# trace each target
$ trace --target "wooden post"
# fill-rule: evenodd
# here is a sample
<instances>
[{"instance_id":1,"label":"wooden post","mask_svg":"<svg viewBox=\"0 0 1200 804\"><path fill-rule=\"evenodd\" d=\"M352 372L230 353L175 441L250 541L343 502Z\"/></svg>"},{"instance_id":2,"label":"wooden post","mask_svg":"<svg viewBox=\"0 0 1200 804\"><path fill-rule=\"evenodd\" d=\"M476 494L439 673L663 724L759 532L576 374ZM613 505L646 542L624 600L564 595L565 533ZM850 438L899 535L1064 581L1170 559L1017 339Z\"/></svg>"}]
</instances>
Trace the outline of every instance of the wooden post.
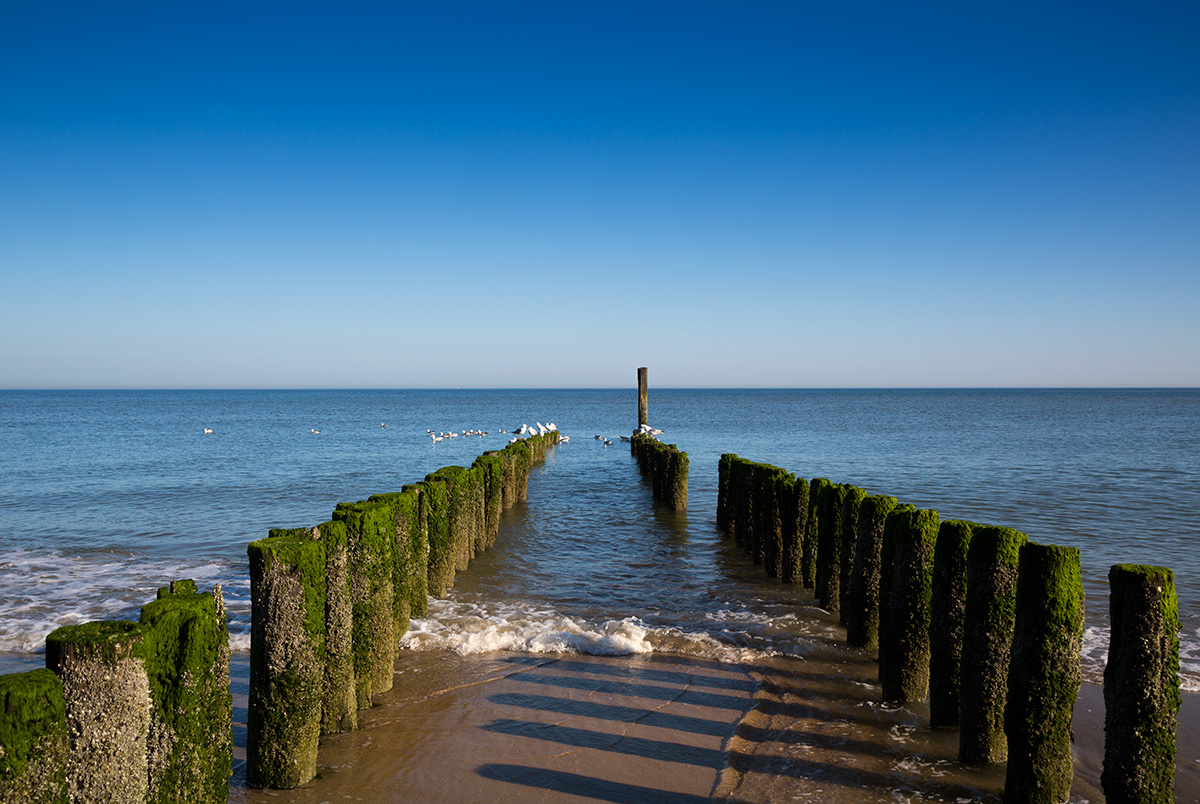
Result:
<instances>
[{"instance_id":1,"label":"wooden post","mask_svg":"<svg viewBox=\"0 0 1200 804\"><path fill-rule=\"evenodd\" d=\"M637 369L638 383L638 426L648 425L648 367L641 367Z\"/></svg>"}]
</instances>

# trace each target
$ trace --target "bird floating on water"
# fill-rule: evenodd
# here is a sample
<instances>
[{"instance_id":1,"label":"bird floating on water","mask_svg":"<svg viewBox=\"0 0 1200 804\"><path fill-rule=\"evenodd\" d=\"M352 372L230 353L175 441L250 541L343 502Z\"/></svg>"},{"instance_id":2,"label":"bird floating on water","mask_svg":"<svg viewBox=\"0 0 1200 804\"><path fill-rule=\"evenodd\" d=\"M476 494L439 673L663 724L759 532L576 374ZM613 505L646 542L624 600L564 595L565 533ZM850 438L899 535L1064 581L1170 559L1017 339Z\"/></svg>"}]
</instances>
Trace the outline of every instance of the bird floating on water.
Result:
<instances>
[{"instance_id":1,"label":"bird floating on water","mask_svg":"<svg viewBox=\"0 0 1200 804\"><path fill-rule=\"evenodd\" d=\"M212 434L214 429L210 428L204 428L204 434Z\"/></svg>"},{"instance_id":2,"label":"bird floating on water","mask_svg":"<svg viewBox=\"0 0 1200 804\"><path fill-rule=\"evenodd\" d=\"M316 429L310 429L310 432L313 434L320 434L320 431Z\"/></svg>"}]
</instances>

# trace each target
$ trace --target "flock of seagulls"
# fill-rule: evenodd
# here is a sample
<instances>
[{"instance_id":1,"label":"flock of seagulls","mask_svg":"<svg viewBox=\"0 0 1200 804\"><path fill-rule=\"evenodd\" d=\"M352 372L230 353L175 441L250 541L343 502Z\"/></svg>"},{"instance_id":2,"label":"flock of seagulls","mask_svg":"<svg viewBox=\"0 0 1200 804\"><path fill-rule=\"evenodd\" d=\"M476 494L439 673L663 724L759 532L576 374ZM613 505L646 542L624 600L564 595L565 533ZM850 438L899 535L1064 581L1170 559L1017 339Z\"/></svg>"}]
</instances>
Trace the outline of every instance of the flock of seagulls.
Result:
<instances>
[{"instance_id":1,"label":"flock of seagulls","mask_svg":"<svg viewBox=\"0 0 1200 804\"><path fill-rule=\"evenodd\" d=\"M509 443L513 443L524 436L543 435L549 432L558 431L558 427L552 422L544 425L540 422L536 422L534 427L524 423L512 432L514 437L509 439ZM436 432L432 429L427 429L427 434L435 445L449 438L467 437L468 436L485 437L489 435L488 431L473 429L454 432ZM656 437L662 434L662 430L652 428L648 425L641 425L635 433ZM604 447L612 446L612 440L601 435L595 435L595 440L601 441ZM570 443L570 436L560 435L559 444ZM203 431L205 435L214 433L213 428L204 427ZM625 442L631 441L631 436L620 436L621 440ZM310 434L320 434L321 430L310 428ZM388 429L388 424L382 421L380 429ZM498 434L508 434L507 430L498 430Z\"/></svg>"}]
</instances>

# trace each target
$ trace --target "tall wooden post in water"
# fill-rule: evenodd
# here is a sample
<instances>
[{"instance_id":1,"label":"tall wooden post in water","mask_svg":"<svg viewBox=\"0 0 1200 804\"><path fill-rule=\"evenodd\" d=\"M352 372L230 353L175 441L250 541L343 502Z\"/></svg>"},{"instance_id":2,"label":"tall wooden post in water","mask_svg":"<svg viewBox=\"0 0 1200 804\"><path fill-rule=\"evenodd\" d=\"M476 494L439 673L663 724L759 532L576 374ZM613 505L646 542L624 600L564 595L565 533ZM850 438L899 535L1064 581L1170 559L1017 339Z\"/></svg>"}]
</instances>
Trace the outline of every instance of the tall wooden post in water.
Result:
<instances>
[{"instance_id":1,"label":"tall wooden post in water","mask_svg":"<svg viewBox=\"0 0 1200 804\"><path fill-rule=\"evenodd\" d=\"M637 369L638 383L638 426L648 425L648 367L641 367Z\"/></svg>"}]
</instances>

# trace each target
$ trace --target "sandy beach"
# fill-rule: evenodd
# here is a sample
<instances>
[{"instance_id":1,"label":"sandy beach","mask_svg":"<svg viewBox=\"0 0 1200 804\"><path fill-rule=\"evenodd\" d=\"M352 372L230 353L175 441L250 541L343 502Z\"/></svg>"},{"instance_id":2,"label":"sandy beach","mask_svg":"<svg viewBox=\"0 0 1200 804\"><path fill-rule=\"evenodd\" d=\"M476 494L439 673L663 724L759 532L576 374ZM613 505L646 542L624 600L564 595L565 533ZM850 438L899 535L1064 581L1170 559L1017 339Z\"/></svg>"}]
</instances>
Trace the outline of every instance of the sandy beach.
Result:
<instances>
[{"instance_id":1,"label":"sandy beach","mask_svg":"<svg viewBox=\"0 0 1200 804\"><path fill-rule=\"evenodd\" d=\"M611 657L498 653L464 657L443 652L402 654L397 663L396 686L360 715L360 730L323 739L317 779L290 792L248 789L240 774L234 778L230 802L318 804L341 801L482 804L499 801L556 802L768 802L1000 801L1004 768L970 769L956 763L957 731L927 729L925 709L879 706L874 661L819 649L810 657L770 659L741 666L666 654ZM1075 715L1076 776L1072 801L1104 802L1099 783L1103 749L1103 700L1101 687L1085 684ZM1200 802L1200 733L1196 695L1188 694L1180 721L1177 802ZM235 682L235 721L245 711L244 687Z\"/></svg>"}]
</instances>

